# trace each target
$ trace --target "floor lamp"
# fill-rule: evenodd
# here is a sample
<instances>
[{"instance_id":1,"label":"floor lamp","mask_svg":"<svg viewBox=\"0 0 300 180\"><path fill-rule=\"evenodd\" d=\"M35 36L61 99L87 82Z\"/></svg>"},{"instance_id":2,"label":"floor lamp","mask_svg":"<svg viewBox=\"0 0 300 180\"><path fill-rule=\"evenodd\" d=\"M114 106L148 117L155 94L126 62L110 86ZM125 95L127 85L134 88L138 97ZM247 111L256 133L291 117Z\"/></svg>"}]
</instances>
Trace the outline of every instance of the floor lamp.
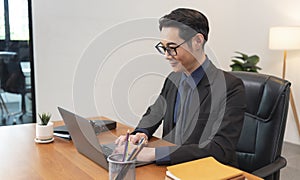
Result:
<instances>
[{"instance_id":1,"label":"floor lamp","mask_svg":"<svg viewBox=\"0 0 300 180\"><path fill-rule=\"evenodd\" d=\"M271 29L270 27L269 38L269 47L270 49L279 50L283 50L284 52L283 63L283 67L282 78L285 79L286 69L286 64L287 50L295 50L300 49L300 27L272 27ZM291 88L290 93L290 98L291 106L298 131L299 135L300 135L300 125L296 107Z\"/></svg>"}]
</instances>

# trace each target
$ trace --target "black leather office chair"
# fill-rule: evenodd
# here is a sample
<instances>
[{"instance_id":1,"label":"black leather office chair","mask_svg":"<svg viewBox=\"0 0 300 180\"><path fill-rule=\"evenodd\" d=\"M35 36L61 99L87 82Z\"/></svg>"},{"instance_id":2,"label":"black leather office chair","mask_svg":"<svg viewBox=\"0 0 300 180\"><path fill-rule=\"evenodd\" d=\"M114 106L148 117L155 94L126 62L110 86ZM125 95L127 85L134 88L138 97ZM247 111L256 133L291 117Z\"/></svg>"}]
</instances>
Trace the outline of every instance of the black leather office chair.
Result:
<instances>
[{"instance_id":1,"label":"black leather office chair","mask_svg":"<svg viewBox=\"0 0 300 180\"><path fill-rule=\"evenodd\" d=\"M241 79L245 86L247 105L242 133L237 146L237 151L239 166L240 169L249 172L265 179L279 179L279 175L280 169L286 166L286 159L281 156L282 147L288 111L290 87L290 82L273 76L255 73L239 72L230 72Z\"/></svg>"},{"instance_id":2,"label":"black leather office chair","mask_svg":"<svg viewBox=\"0 0 300 180\"><path fill-rule=\"evenodd\" d=\"M21 95L21 111L19 112L9 112L4 101L2 101L2 105L7 114L8 118L7 118L8 120L10 116L22 115L18 117L21 119L23 115L24 115L26 111L25 104L25 95L28 91L26 90L25 81L25 77L21 69L20 62L16 60L16 56L12 54L10 55L6 54L4 59L1 59L0 82L1 80L0 88L5 92L7 92ZM2 97L0 93L1 98L2 100Z\"/></svg>"}]
</instances>

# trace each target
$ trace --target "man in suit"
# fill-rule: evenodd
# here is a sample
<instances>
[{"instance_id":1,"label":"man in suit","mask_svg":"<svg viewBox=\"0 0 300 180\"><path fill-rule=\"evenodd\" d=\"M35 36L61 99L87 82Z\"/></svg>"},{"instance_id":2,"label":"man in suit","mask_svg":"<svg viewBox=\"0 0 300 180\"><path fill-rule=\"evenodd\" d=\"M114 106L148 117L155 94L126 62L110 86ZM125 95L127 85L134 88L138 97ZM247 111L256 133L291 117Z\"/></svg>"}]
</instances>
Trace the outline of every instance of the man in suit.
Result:
<instances>
[{"instance_id":1,"label":"man in suit","mask_svg":"<svg viewBox=\"0 0 300 180\"><path fill-rule=\"evenodd\" d=\"M241 80L215 67L206 55L203 47L208 39L209 28L207 19L202 13L191 9L179 8L164 16L159 21L159 27L161 34L161 40L155 47L169 62L173 70L166 79L160 95L153 105L149 107L136 128L130 135L130 141L137 143L141 138L150 139L161 123L163 123L163 139L176 144L176 146L161 147L155 148L144 148L138 156L138 160L145 161L155 161L156 164L166 165L179 163L209 156L212 156L222 163L237 166L235 150L243 123L245 108L246 108L244 87ZM120 136L115 142L120 144L125 141L125 136Z\"/></svg>"}]
</instances>

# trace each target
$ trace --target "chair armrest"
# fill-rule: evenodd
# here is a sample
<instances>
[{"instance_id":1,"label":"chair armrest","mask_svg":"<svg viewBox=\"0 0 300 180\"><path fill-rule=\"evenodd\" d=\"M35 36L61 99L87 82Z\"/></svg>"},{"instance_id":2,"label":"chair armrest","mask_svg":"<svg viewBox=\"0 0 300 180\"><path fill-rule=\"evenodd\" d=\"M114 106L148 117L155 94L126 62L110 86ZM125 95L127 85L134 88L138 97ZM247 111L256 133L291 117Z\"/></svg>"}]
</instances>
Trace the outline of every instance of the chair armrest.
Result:
<instances>
[{"instance_id":1,"label":"chair armrest","mask_svg":"<svg viewBox=\"0 0 300 180\"><path fill-rule=\"evenodd\" d=\"M253 174L260 177L264 178L271 175L276 172L280 170L281 168L285 167L287 163L286 159L280 156L279 158L274 161L274 162L263 167L257 170L252 172L251 174Z\"/></svg>"}]
</instances>

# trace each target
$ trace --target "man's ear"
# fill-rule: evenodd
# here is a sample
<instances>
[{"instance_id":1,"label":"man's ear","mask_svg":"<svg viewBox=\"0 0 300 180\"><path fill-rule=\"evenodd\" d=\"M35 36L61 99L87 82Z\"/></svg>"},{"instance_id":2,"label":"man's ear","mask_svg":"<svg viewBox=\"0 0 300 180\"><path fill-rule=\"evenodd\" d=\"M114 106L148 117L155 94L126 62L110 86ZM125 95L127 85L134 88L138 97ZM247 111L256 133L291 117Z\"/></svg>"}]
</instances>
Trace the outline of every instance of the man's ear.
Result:
<instances>
[{"instance_id":1,"label":"man's ear","mask_svg":"<svg viewBox=\"0 0 300 180\"><path fill-rule=\"evenodd\" d=\"M204 41L204 36L201 34L199 33L195 35L193 39L193 42L195 49L202 49Z\"/></svg>"}]
</instances>

